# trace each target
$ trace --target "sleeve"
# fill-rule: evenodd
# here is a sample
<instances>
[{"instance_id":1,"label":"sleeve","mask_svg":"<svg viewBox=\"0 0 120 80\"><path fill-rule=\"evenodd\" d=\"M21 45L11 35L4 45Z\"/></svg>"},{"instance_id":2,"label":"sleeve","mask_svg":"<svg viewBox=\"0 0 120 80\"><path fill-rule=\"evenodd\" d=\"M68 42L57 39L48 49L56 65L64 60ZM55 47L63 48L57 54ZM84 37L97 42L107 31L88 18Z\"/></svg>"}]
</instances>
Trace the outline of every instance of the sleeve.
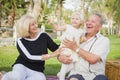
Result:
<instances>
[{"instance_id":1,"label":"sleeve","mask_svg":"<svg viewBox=\"0 0 120 80\"><path fill-rule=\"evenodd\" d=\"M46 34L47 40L47 45L49 50L53 52L54 51L58 49L59 45L58 45L53 41L51 37Z\"/></svg>"},{"instance_id":2,"label":"sleeve","mask_svg":"<svg viewBox=\"0 0 120 80\"><path fill-rule=\"evenodd\" d=\"M37 60L41 60L41 56L40 56L36 55L38 56L33 55L32 56L24 46L20 40L19 38L17 41L17 47L19 54L27 60L30 61Z\"/></svg>"},{"instance_id":3,"label":"sleeve","mask_svg":"<svg viewBox=\"0 0 120 80\"><path fill-rule=\"evenodd\" d=\"M109 53L110 43L108 38L104 38L100 41L98 41L100 42L95 45L97 45L95 49L94 48L94 53L97 55L99 55L102 61L105 61L108 54Z\"/></svg>"}]
</instances>

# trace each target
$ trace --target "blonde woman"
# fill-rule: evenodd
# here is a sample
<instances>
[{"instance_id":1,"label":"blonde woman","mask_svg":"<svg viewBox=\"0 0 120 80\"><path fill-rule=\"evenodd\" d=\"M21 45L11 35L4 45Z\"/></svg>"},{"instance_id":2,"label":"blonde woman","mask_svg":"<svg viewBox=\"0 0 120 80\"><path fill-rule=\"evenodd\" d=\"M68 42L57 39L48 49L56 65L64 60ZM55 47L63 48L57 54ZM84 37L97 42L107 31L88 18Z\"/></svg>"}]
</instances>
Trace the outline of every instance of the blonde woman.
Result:
<instances>
[{"instance_id":1,"label":"blonde woman","mask_svg":"<svg viewBox=\"0 0 120 80\"><path fill-rule=\"evenodd\" d=\"M19 55L16 60L14 64L13 65L12 71L9 72L5 74L2 78L2 80L46 80L46 78L44 74L44 67L45 61L43 60L49 59L47 58L53 57L58 55L56 50L59 46L55 43L53 41L47 34L39 31L38 28L37 21L34 19L35 18L29 15L25 15L21 17L17 24L17 32L19 37L17 41L17 49L19 53ZM50 55L49 53L48 55L48 49L54 52L54 53Z\"/></svg>"}]
</instances>

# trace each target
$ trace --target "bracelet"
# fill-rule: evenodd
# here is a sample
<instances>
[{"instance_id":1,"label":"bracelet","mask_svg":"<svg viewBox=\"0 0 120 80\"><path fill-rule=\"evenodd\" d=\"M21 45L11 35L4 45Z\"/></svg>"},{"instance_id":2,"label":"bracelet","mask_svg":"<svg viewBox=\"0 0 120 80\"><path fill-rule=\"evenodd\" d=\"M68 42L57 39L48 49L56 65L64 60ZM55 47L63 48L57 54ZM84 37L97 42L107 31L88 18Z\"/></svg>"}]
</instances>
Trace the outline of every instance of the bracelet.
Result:
<instances>
[{"instance_id":1,"label":"bracelet","mask_svg":"<svg viewBox=\"0 0 120 80\"><path fill-rule=\"evenodd\" d=\"M78 48L74 51L77 53L79 52L80 48Z\"/></svg>"},{"instance_id":2,"label":"bracelet","mask_svg":"<svg viewBox=\"0 0 120 80\"><path fill-rule=\"evenodd\" d=\"M47 58L50 58L50 54L47 54Z\"/></svg>"}]
</instances>

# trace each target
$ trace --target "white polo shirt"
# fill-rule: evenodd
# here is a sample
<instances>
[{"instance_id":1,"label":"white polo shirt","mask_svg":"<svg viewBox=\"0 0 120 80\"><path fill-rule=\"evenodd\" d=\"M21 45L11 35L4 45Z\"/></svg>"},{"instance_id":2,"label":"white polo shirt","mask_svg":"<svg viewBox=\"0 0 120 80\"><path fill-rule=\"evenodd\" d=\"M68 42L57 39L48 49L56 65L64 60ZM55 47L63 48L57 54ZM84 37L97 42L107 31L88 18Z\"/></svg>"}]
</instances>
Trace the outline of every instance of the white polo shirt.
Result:
<instances>
[{"instance_id":1,"label":"white polo shirt","mask_svg":"<svg viewBox=\"0 0 120 80\"><path fill-rule=\"evenodd\" d=\"M93 37L88 40L80 45L81 48L87 51L89 51L93 54L99 55L101 59L100 61L95 64L91 64L87 62L89 61L87 61L81 57L79 57L79 60L76 64L75 62L75 67L71 70L70 75L74 74L78 74L82 75L85 79L86 80L92 80L94 79L96 75L103 74L104 76L105 72L105 66L106 58L108 54L109 50L109 45L110 47L109 43L109 39L105 37L99 33L98 34L97 32L96 37Z\"/></svg>"}]
</instances>

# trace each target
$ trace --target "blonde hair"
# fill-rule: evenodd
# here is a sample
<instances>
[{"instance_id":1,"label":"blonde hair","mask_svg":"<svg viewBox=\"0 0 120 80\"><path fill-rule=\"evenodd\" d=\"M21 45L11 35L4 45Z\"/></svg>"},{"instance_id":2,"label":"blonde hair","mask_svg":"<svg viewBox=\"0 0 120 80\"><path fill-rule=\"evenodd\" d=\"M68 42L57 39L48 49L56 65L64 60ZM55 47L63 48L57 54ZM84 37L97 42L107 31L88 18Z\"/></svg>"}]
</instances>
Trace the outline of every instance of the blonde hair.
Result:
<instances>
[{"instance_id":1,"label":"blonde hair","mask_svg":"<svg viewBox=\"0 0 120 80\"><path fill-rule=\"evenodd\" d=\"M71 17L75 15L78 15L81 21L80 27L83 27L84 25L84 16L82 12L80 12L76 11L78 12L73 12L71 16Z\"/></svg>"},{"instance_id":2,"label":"blonde hair","mask_svg":"<svg viewBox=\"0 0 120 80\"><path fill-rule=\"evenodd\" d=\"M74 15L78 15L81 20L84 21L84 16L82 12L74 12L73 11L72 16Z\"/></svg>"},{"instance_id":3,"label":"blonde hair","mask_svg":"<svg viewBox=\"0 0 120 80\"><path fill-rule=\"evenodd\" d=\"M30 15L24 15L18 20L16 25L17 37L25 37L29 36L29 29L30 23L36 21L34 17Z\"/></svg>"}]
</instances>

